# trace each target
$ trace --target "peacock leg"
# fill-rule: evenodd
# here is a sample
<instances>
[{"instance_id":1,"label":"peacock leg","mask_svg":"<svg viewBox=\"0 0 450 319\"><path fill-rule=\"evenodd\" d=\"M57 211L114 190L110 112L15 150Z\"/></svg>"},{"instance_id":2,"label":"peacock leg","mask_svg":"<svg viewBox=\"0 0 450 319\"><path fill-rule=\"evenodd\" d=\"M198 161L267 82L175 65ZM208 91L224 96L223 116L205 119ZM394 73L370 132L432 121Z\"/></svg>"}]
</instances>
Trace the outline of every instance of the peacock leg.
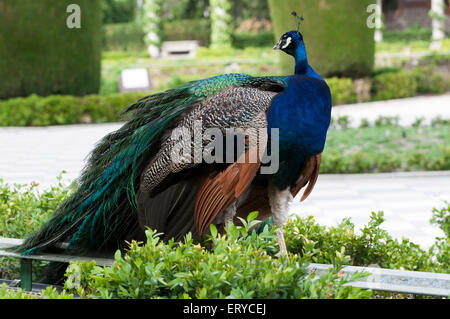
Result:
<instances>
[{"instance_id":1,"label":"peacock leg","mask_svg":"<svg viewBox=\"0 0 450 319\"><path fill-rule=\"evenodd\" d=\"M288 218L289 203L293 200L289 187L284 190L280 190L275 186L271 183L269 183L268 192L269 199L269 203L271 208L274 225L279 227L277 232L278 242L280 249L278 256L283 255L287 255L287 251L283 231L283 226Z\"/></svg>"},{"instance_id":2,"label":"peacock leg","mask_svg":"<svg viewBox=\"0 0 450 319\"><path fill-rule=\"evenodd\" d=\"M224 213L224 221L225 227L229 228L230 225L233 221L233 219L236 214L236 202L234 202L231 206L226 209Z\"/></svg>"}]
</instances>

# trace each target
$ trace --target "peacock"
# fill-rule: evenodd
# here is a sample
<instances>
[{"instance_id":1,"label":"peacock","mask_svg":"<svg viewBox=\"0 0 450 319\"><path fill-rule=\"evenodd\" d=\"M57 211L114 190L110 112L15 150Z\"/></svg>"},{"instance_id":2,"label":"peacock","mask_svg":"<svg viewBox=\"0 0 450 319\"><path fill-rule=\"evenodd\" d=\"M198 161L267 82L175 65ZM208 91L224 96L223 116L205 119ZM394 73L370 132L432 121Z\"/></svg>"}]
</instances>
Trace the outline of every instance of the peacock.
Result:
<instances>
[{"instance_id":1,"label":"peacock","mask_svg":"<svg viewBox=\"0 0 450 319\"><path fill-rule=\"evenodd\" d=\"M215 224L219 229L257 210L261 221L271 218L278 229L277 235L281 254L287 254L282 225L287 221L289 204L302 188L306 187L300 201L308 198L317 180L331 114L331 94L326 82L309 65L303 36L298 28L284 34L274 47L295 58L295 75L256 77L244 74L225 74L191 82L179 87L144 97L123 110L127 120L121 128L105 136L92 151L78 181L78 189L59 206L42 228L25 239L23 244L15 249L25 254L33 254L51 249L64 243L64 250L73 254L81 254L125 248L126 242L132 240L145 241L145 231L147 226L162 233L161 240L181 241L188 232L198 239L209 230L209 224ZM204 149L215 143L219 145L209 154L215 161L193 160L192 153L183 150ZM230 133L231 127L247 130L243 133ZM203 139L194 138L196 132L203 134ZM233 146L224 145L223 141L232 141ZM272 164L276 164L276 170L269 173ZM217 133L208 135L208 130Z\"/></svg>"}]
</instances>

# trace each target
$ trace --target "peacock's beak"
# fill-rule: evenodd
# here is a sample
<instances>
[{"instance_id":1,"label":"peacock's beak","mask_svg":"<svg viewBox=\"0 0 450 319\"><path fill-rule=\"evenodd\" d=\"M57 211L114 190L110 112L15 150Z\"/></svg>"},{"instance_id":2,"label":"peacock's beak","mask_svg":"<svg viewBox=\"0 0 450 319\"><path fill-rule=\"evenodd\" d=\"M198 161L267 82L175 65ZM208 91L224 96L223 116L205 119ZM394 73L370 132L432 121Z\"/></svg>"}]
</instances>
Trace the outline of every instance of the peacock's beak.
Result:
<instances>
[{"instance_id":1,"label":"peacock's beak","mask_svg":"<svg viewBox=\"0 0 450 319\"><path fill-rule=\"evenodd\" d=\"M279 50L281 47L281 39L273 48L273 50Z\"/></svg>"}]
</instances>

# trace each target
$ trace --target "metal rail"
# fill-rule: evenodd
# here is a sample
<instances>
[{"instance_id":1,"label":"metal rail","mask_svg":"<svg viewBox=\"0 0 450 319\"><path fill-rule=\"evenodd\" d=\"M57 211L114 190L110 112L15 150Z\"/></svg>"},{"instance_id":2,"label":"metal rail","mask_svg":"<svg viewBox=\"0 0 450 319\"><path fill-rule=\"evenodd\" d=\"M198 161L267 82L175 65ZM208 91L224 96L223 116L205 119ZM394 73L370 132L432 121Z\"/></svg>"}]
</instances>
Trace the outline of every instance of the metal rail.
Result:
<instances>
[{"instance_id":1,"label":"metal rail","mask_svg":"<svg viewBox=\"0 0 450 319\"><path fill-rule=\"evenodd\" d=\"M446 297L450 297L450 274L424 272L399 270L370 267L347 266L342 269L343 275L349 278L356 273L370 273L369 276L350 283L350 286L359 288L398 293L424 295ZM332 265L319 264L310 264L308 268L309 272L314 272L319 275L328 271Z\"/></svg>"}]
</instances>

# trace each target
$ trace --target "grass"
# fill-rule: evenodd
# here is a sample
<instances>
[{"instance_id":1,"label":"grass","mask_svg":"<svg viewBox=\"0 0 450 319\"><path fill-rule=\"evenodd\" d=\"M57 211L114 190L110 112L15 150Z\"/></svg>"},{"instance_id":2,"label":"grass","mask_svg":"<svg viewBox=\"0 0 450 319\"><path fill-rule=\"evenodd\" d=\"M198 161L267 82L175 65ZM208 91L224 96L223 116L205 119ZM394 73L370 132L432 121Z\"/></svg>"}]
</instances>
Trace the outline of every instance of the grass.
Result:
<instances>
[{"instance_id":1,"label":"grass","mask_svg":"<svg viewBox=\"0 0 450 319\"><path fill-rule=\"evenodd\" d=\"M376 44L376 54L397 53L431 53L430 48L431 41L418 40L413 41L400 41L390 42L384 41ZM434 52L439 53L450 52L450 38L445 38L441 43L441 47Z\"/></svg>"},{"instance_id":2,"label":"grass","mask_svg":"<svg viewBox=\"0 0 450 319\"><path fill-rule=\"evenodd\" d=\"M101 94L118 92L117 82L123 69L132 68L146 68L151 70L151 80L154 87L154 93L162 91L171 86L170 81L179 79L183 79L182 83L216 75L226 73L232 73L236 72L259 76L270 74L277 75L281 75L280 71L277 65L279 55L268 48L264 49L259 48L233 49L233 48L221 50L200 47L194 59L151 59L146 52L104 52L102 62L102 79Z\"/></svg>"},{"instance_id":3,"label":"grass","mask_svg":"<svg viewBox=\"0 0 450 319\"><path fill-rule=\"evenodd\" d=\"M351 128L342 130L331 129L328 133L327 140L323 154L323 163L321 167L321 173L360 173L406 171L427 170L450 170L450 125L444 125L412 127L406 128L394 125L388 125L376 127L363 127L355 129Z\"/></svg>"}]
</instances>

